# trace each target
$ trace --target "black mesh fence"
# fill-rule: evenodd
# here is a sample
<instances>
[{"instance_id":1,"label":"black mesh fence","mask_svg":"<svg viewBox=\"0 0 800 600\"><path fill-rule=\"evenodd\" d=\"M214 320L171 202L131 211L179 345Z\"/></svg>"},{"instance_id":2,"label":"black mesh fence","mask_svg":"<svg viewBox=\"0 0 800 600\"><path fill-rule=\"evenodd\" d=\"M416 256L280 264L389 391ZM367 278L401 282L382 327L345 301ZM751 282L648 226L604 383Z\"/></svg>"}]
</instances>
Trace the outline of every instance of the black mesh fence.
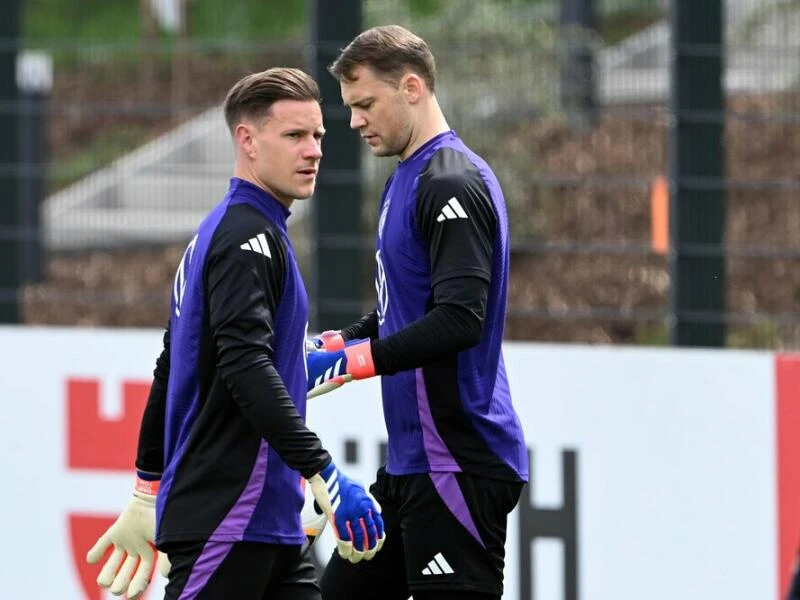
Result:
<instances>
[{"instance_id":1,"label":"black mesh fence","mask_svg":"<svg viewBox=\"0 0 800 600\"><path fill-rule=\"evenodd\" d=\"M21 4L22 55L31 90L3 106L15 125L22 158L2 164L2 174L16 186L4 201L26 216L0 228L0 240L29 240L28 248L14 257L27 282L18 290L6 285L3 298L20 298L20 320L29 323L153 326L164 322L173 272L191 230L225 191L233 154L219 108L226 91L242 74L276 65L309 67L309 2L141 1L32 0ZM657 0L574 1L498 0L364 0L364 26L394 22L407 26L427 39L438 60L437 93L452 127L495 168L503 186L511 217L512 271L507 337L514 339L647 344L667 343L670 289L668 215L670 104L670 4ZM724 123L725 179L705 183L724 192L724 244L710 251L725 254L725 308L728 346L781 348L800 346L800 174L800 1L729 0L724 3L724 48L698 48L697 52L721 52L724 58L725 110L707 117ZM379 196L394 160L373 158L364 151L364 232L374 230ZM292 230L305 272L313 258L309 206L296 204ZM364 273L364 307L371 303L371 273ZM368 253L373 238L367 233L358 242ZM46 16L62 10L59 28ZM2 51L17 53L10 43Z\"/></svg>"}]
</instances>

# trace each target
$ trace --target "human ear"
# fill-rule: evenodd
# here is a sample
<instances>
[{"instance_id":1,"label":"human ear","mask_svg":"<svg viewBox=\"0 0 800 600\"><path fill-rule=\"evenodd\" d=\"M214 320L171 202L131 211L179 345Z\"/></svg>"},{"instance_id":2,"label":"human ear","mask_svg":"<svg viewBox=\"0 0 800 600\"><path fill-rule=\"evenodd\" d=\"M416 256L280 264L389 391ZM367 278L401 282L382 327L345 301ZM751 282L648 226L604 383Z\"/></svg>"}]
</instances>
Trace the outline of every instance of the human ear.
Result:
<instances>
[{"instance_id":1,"label":"human ear","mask_svg":"<svg viewBox=\"0 0 800 600\"><path fill-rule=\"evenodd\" d=\"M401 81L401 87L407 99L411 103L416 103L421 96L424 88L424 84L419 76L413 73L407 73Z\"/></svg>"},{"instance_id":2,"label":"human ear","mask_svg":"<svg viewBox=\"0 0 800 600\"><path fill-rule=\"evenodd\" d=\"M240 147L249 158L254 158L255 149L254 146L252 133L249 126L243 123L239 123L234 130L234 138L238 147Z\"/></svg>"}]
</instances>

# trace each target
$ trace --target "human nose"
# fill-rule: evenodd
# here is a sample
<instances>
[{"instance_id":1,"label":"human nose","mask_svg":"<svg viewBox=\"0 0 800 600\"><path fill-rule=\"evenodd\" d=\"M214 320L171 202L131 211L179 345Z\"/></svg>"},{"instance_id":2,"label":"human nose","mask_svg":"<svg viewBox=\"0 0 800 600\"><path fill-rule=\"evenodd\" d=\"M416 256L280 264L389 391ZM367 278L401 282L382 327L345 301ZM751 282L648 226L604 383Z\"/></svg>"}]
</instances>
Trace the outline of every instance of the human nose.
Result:
<instances>
[{"instance_id":1,"label":"human nose","mask_svg":"<svg viewBox=\"0 0 800 600\"><path fill-rule=\"evenodd\" d=\"M323 155L322 150L322 140L313 139L311 143L307 144L304 152L306 158L320 159Z\"/></svg>"},{"instance_id":2,"label":"human nose","mask_svg":"<svg viewBox=\"0 0 800 600\"><path fill-rule=\"evenodd\" d=\"M360 129L364 127L366 123L366 119L356 111L352 111L351 114L350 125L351 129Z\"/></svg>"}]
</instances>

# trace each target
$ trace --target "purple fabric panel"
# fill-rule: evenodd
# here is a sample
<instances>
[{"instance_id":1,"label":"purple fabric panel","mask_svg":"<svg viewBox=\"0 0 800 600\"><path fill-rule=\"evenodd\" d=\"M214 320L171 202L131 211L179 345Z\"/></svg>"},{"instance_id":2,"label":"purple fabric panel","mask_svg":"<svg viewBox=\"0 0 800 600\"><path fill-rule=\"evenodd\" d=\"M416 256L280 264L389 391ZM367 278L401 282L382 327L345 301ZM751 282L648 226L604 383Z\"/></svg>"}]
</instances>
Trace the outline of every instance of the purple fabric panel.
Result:
<instances>
[{"instance_id":1,"label":"purple fabric panel","mask_svg":"<svg viewBox=\"0 0 800 600\"><path fill-rule=\"evenodd\" d=\"M180 596L180 600L194 600L202 590L210 578L220 565L232 548L232 543L243 539L243 535L261 495L266 475L268 456L268 444L262 440L251 475L241 495L206 543L195 563L190 574L186 585Z\"/></svg>"},{"instance_id":2,"label":"purple fabric panel","mask_svg":"<svg viewBox=\"0 0 800 600\"><path fill-rule=\"evenodd\" d=\"M178 600L193 600L198 597L213 574L219 567L225 558L231 550L233 546L233 542L219 542L209 541L205 545L201 553L198 557L193 566L188 580Z\"/></svg>"},{"instance_id":3,"label":"purple fabric panel","mask_svg":"<svg viewBox=\"0 0 800 600\"><path fill-rule=\"evenodd\" d=\"M416 391L419 420L422 428L423 444L429 465L432 470L445 465L454 466L456 462L437 431L431 411L422 367L415 370L416 382Z\"/></svg>"},{"instance_id":4,"label":"purple fabric panel","mask_svg":"<svg viewBox=\"0 0 800 600\"><path fill-rule=\"evenodd\" d=\"M430 472L430 476L437 491L447 507L456 518L478 542L481 546L485 548L485 546L474 522L467 506L466 501L458 484L455 473L439 472Z\"/></svg>"}]
</instances>

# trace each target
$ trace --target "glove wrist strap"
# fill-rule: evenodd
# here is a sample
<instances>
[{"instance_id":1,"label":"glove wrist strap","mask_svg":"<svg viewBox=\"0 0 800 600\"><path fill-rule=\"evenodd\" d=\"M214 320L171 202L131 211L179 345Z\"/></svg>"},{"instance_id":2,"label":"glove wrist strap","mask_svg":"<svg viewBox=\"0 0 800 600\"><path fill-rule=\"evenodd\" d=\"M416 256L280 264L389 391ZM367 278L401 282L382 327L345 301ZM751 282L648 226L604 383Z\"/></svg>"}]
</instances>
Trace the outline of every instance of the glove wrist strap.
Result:
<instances>
[{"instance_id":1,"label":"glove wrist strap","mask_svg":"<svg viewBox=\"0 0 800 600\"><path fill-rule=\"evenodd\" d=\"M160 480L146 480L141 478L137 476L135 483L135 492L155 496L157 495L160 485Z\"/></svg>"},{"instance_id":2,"label":"glove wrist strap","mask_svg":"<svg viewBox=\"0 0 800 600\"><path fill-rule=\"evenodd\" d=\"M372 377L376 375L372 354L370 340L348 346L344 350L347 360L347 372L352 375L354 379L363 379Z\"/></svg>"}]
</instances>

